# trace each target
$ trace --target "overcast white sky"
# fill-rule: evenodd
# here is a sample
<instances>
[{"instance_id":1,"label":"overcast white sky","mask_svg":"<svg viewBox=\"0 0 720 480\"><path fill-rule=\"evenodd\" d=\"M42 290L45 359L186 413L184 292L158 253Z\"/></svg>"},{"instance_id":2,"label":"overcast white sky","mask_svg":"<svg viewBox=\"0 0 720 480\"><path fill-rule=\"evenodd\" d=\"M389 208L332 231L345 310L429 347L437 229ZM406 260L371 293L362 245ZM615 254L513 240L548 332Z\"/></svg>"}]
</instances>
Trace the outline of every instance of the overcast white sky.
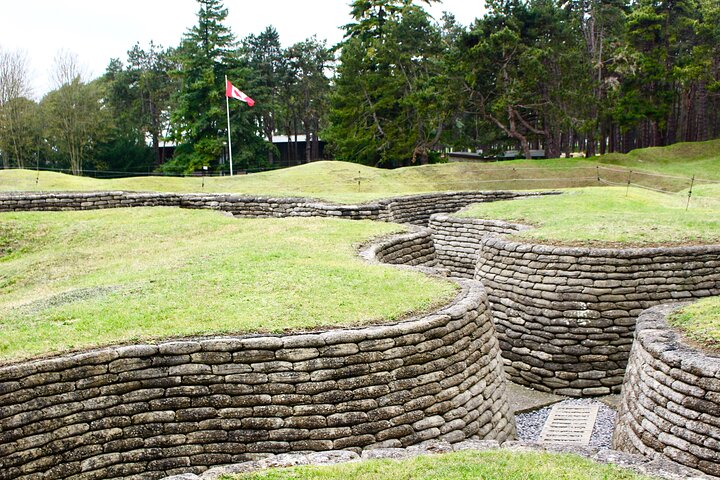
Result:
<instances>
[{"instance_id":1,"label":"overcast white sky","mask_svg":"<svg viewBox=\"0 0 720 480\"><path fill-rule=\"evenodd\" d=\"M184 32L195 23L198 4L193 0L0 0L0 47L12 50L20 49L26 51L30 60L35 96L39 98L51 88L49 73L58 50L66 50L77 54L81 63L91 78L102 75L112 57L126 61L126 53L138 40L144 47L151 40L164 46L178 45ZM327 39L329 45L340 42L343 32L340 27L350 22L349 11L350 0L225 0L224 4L229 10L227 24L239 40L251 33L258 33L269 25L276 26L283 44L287 46L316 34L321 39ZM430 8L431 14L439 19L444 10L454 14L460 23L467 25L484 12L484 2L480 0L444 0Z\"/></svg>"}]
</instances>

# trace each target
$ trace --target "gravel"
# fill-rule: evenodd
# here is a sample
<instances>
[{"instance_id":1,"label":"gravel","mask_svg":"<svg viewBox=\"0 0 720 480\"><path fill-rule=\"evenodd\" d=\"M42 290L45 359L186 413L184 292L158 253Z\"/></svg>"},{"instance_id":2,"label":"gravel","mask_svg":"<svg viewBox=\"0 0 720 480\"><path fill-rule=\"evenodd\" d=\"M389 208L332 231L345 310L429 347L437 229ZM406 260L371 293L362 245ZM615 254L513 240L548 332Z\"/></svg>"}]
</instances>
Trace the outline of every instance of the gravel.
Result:
<instances>
[{"instance_id":1,"label":"gravel","mask_svg":"<svg viewBox=\"0 0 720 480\"><path fill-rule=\"evenodd\" d=\"M605 404L596 400L590 399L573 399L560 402L556 405L599 405L598 414L591 438L590 446L601 448L611 448L613 431L615 426L616 412ZM553 406L554 405L534 411L517 415L516 419L518 439L524 441L529 441L533 442L538 441L539 436Z\"/></svg>"}]
</instances>

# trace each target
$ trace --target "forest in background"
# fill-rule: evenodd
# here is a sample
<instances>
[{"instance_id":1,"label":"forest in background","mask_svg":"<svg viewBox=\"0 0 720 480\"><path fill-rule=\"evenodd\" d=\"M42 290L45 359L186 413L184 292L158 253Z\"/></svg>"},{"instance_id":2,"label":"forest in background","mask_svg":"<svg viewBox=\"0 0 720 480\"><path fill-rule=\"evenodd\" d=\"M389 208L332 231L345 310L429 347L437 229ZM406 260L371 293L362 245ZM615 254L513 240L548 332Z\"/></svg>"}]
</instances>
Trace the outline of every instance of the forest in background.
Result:
<instances>
[{"instance_id":1,"label":"forest in background","mask_svg":"<svg viewBox=\"0 0 720 480\"><path fill-rule=\"evenodd\" d=\"M529 158L531 149L543 149L549 158L583 151L587 156L720 137L720 4L715 0L486 0L486 13L467 28L459 24L450 13L433 20L422 7L432 1L390 0L356 0L349 6L354 21L345 27L345 40L333 47L314 37L284 49L274 27L238 40L226 24L227 11L221 0L198 0L197 21L176 46L166 48L152 43L132 46L125 59L112 59L101 78L85 79L78 57L68 52L58 53L52 73L55 88L38 101L32 99L26 54L0 49L0 157L3 168L55 168L80 174L94 171L192 173L206 167L216 173L228 171L224 76L255 100L254 108L235 102L230 110L235 169L251 171L275 167L279 153L272 143L273 134L290 138L290 161L296 165L320 157L319 138L328 143L324 154L334 159L387 167L438 162L446 150L482 151L485 156L515 148ZM175 146L173 158L165 158L164 141ZM310 139L300 152L296 136Z\"/></svg>"}]
</instances>

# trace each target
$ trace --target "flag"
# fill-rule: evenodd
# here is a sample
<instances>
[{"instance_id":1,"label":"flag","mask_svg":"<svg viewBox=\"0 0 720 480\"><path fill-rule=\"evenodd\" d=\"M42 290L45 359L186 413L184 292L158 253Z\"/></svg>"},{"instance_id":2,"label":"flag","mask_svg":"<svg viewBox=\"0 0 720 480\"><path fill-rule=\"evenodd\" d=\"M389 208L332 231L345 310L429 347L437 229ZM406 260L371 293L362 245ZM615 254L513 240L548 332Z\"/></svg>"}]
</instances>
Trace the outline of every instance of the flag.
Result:
<instances>
[{"instance_id":1,"label":"flag","mask_svg":"<svg viewBox=\"0 0 720 480\"><path fill-rule=\"evenodd\" d=\"M242 101L247 103L250 107L254 107L255 101L237 88L237 87L233 86L230 81L226 80L226 96L230 98L234 98Z\"/></svg>"}]
</instances>

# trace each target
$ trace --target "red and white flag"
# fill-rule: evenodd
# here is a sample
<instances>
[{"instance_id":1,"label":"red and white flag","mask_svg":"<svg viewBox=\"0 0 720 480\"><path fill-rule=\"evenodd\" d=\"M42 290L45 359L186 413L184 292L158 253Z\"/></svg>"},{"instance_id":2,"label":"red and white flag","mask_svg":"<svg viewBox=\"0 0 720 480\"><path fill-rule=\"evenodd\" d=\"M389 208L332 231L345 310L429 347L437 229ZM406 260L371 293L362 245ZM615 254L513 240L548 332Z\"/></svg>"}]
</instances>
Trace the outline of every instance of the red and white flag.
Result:
<instances>
[{"instance_id":1,"label":"red and white flag","mask_svg":"<svg viewBox=\"0 0 720 480\"><path fill-rule=\"evenodd\" d=\"M234 98L242 101L247 103L250 107L254 107L255 101L237 88L237 87L233 86L230 81L226 81L226 96L230 98Z\"/></svg>"}]
</instances>

